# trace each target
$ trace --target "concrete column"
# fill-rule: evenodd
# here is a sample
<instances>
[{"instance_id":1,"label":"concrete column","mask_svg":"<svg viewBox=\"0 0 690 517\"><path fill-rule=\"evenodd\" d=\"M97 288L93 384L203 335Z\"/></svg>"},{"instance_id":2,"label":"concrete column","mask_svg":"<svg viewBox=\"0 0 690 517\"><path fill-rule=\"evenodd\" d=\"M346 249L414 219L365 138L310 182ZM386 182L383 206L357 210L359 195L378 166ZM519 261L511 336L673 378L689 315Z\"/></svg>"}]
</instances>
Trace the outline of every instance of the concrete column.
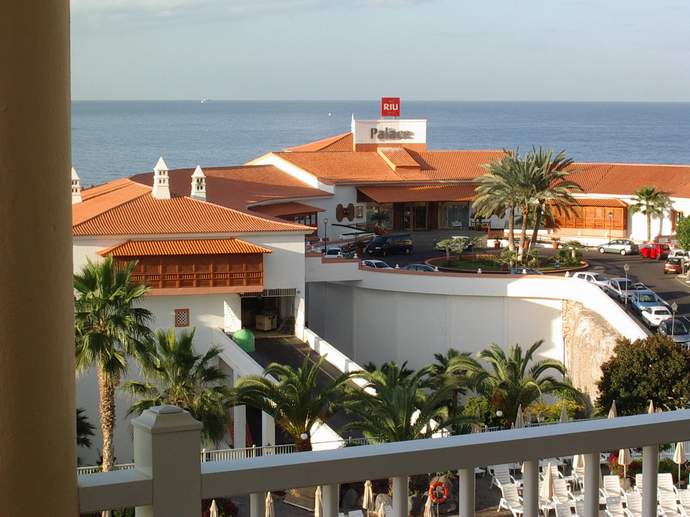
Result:
<instances>
[{"instance_id":1,"label":"concrete column","mask_svg":"<svg viewBox=\"0 0 690 517\"><path fill-rule=\"evenodd\" d=\"M474 468L467 468L458 470L459 490L459 497L458 501L459 509L459 517L474 517L475 507L475 479Z\"/></svg>"},{"instance_id":2,"label":"concrete column","mask_svg":"<svg viewBox=\"0 0 690 517\"><path fill-rule=\"evenodd\" d=\"M265 517L265 503L266 493L264 492L258 493L250 494L250 517Z\"/></svg>"},{"instance_id":3,"label":"concrete column","mask_svg":"<svg viewBox=\"0 0 690 517\"><path fill-rule=\"evenodd\" d=\"M233 407L233 445L235 449L246 448L246 430L247 426L246 407L245 405L241 405ZM237 372L233 372L233 386L236 385L240 377Z\"/></svg>"},{"instance_id":4,"label":"concrete column","mask_svg":"<svg viewBox=\"0 0 690 517\"><path fill-rule=\"evenodd\" d=\"M323 517L338 517L339 509L339 485L326 485L322 486L323 513Z\"/></svg>"},{"instance_id":5,"label":"concrete column","mask_svg":"<svg viewBox=\"0 0 690 517\"><path fill-rule=\"evenodd\" d=\"M0 372L2 399L0 407L0 501L3 516L35 514L40 493L40 508L56 517L78 515L76 472L74 350L72 284L70 144L69 0L56 0L51 2L13 1L3 3L0 19ZM95 425L99 415L89 414Z\"/></svg>"},{"instance_id":6,"label":"concrete column","mask_svg":"<svg viewBox=\"0 0 690 517\"><path fill-rule=\"evenodd\" d=\"M642 467L643 481L643 490L642 513L643 517L656 517L657 513L658 465L659 461L658 452L658 445L643 446L643 463Z\"/></svg>"},{"instance_id":7,"label":"concrete column","mask_svg":"<svg viewBox=\"0 0 690 517\"><path fill-rule=\"evenodd\" d=\"M529 460L523 462L523 497L524 517L538 517L539 511L539 478L538 471L539 465L538 460Z\"/></svg>"},{"instance_id":8,"label":"concrete column","mask_svg":"<svg viewBox=\"0 0 690 517\"><path fill-rule=\"evenodd\" d=\"M392 499L393 517L408 517L409 510L408 505L408 501L409 481L407 476L400 477L394 477L392 480L392 488L393 490Z\"/></svg>"},{"instance_id":9,"label":"concrete column","mask_svg":"<svg viewBox=\"0 0 690 517\"><path fill-rule=\"evenodd\" d=\"M600 457L599 453L584 454L585 467L584 482L584 505L585 517L599 517L599 485L601 473L600 468Z\"/></svg>"},{"instance_id":10,"label":"concrete column","mask_svg":"<svg viewBox=\"0 0 690 517\"><path fill-rule=\"evenodd\" d=\"M262 411L262 419L261 423L262 427L261 433L262 439L262 446L272 446L276 445L275 421L272 416ZM269 454L274 451L268 451Z\"/></svg>"},{"instance_id":11,"label":"concrete column","mask_svg":"<svg viewBox=\"0 0 690 517\"><path fill-rule=\"evenodd\" d=\"M135 508L136 517L164 517L173 515L183 517L196 517L200 514L201 491L200 444L201 423L197 421L186 411L174 406L165 405L155 407L145 411L132 421L134 428L134 457L137 470L151 476L153 480L153 505Z\"/></svg>"}]
</instances>

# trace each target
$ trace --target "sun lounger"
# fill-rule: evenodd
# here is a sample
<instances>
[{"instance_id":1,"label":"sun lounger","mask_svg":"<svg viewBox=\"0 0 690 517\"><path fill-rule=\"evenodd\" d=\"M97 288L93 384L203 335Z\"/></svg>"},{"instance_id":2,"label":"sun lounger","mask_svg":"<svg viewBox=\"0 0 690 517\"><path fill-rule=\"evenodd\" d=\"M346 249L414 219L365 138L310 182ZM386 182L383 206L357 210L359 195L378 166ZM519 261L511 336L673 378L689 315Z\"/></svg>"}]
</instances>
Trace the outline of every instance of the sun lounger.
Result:
<instances>
[{"instance_id":1,"label":"sun lounger","mask_svg":"<svg viewBox=\"0 0 690 517\"><path fill-rule=\"evenodd\" d=\"M521 517L523 514L523 502L518 493L518 487L514 484L507 484L501 487L502 496L499 502L498 510L505 509L511 512L514 517Z\"/></svg>"}]
</instances>

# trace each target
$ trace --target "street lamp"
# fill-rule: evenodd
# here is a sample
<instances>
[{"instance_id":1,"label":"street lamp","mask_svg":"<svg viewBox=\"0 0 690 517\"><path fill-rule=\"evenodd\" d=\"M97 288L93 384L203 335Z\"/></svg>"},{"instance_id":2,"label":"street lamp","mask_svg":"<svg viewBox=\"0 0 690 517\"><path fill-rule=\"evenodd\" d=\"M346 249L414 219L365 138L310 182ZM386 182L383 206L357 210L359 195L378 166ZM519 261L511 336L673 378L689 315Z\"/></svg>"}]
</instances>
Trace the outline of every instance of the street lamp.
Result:
<instances>
[{"instance_id":1,"label":"street lamp","mask_svg":"<svg viewBox=\"0 0 690 517\"><path fill-rule=\"evenodd\" d=\"M324 241L326 254L328 251L328 238L327 234L328 222L329 222L328 218L324 218Z\"/></svg>"},{"instance_id":2,"label":"street lamp","mask_svg":"<svg viewBox=\"0 0 690 517\"><path fill-rule=\"evenodd\" d=\"M676 313L678 309L678 304L674 301L671 306L672 314L672 338L674 337L675 325L675 321Z\"/></svg>"},{"instance_id":3,"label":"street lamp","mask_svg":"<svg viewBox=\"0 0 690 517\"><path fill-rule=\"evenodd\" d=\"M625 304L627 307L628 299L628 275L630 268L629 264L625 263L627 264L624 264L624 268L626 281L625 286Z\"/></svg>"},{"instance_id":4,"label":"street lamp","mask_svg":"<svg viewBox=\"0 0 690 517\"><path fill-rule=\"evenodd\" d=\"M608 240L611 241L612 231L612 226L613 212L609 211L608 214L609 223Z\"/></svg>"}]
</instances>

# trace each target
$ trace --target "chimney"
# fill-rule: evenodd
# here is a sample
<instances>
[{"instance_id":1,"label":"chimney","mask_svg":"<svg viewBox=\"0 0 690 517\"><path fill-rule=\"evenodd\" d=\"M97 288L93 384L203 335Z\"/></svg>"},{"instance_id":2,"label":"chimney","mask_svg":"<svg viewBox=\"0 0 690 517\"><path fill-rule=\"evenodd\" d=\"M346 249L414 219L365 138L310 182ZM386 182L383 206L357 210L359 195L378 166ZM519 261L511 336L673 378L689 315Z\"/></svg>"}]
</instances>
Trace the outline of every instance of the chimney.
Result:
<instances>
[{"instance_id":1,"label":"chimney","mask_svg":"<svg viewBox=\"0 0 690 517\"><path fill-rule=\"evenodd\" d=\"M191 188L191 192L190 196L195 199L206 201L206 177L203 171L198 164L192 175Z\"/></svg>"},{"instance_id":2,"label":"chimney","mask_svg":"<svg viewBox=\"0 0 690 517\"><path fill-rule=\"evenodd\" d=\"M154 173L152 194L155 199L170 199L169 178L168 174L169 170L165 162L161 156L153 169Z\"/></svg>"},{"instance_id":3,"label":"chimney","mask_svg":"<svg viewBox=\"0 0 690 517\"><path fill-rule=\"evenodd\" d=\"M71 184L72 204L76 204L82 202L81 192L80 179L76 171L72 166L71 171Z\"/></svg>"}]
</instances>

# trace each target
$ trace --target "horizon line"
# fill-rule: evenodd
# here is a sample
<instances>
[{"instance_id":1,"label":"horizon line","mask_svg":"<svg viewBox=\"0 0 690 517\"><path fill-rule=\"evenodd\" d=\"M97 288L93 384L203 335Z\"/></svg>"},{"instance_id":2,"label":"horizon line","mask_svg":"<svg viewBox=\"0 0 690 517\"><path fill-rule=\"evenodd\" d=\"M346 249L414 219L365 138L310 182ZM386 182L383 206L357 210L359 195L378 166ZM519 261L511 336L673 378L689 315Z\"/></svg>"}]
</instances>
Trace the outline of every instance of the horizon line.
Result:
<instances>
[{"instance_id":1,"label":"horizon line","mask_svg":"<svg viewBox=\"0 0 690 517\"><path fill-rule=\"evenodd\" d=\"M450 99L405 99L404 102L463 103L580 103L589 103L594 104L598 103L617 104L690 104L690 99L686 100L523 100L519 99L513 100L472 100ZM84 98L80 99L71 99L71 102L196 102L201 103L202 99L208 102L367 102L378 103L378 99L232 99L198 98L163 99L107 99Z\"/></svg>"}]
</instances>

